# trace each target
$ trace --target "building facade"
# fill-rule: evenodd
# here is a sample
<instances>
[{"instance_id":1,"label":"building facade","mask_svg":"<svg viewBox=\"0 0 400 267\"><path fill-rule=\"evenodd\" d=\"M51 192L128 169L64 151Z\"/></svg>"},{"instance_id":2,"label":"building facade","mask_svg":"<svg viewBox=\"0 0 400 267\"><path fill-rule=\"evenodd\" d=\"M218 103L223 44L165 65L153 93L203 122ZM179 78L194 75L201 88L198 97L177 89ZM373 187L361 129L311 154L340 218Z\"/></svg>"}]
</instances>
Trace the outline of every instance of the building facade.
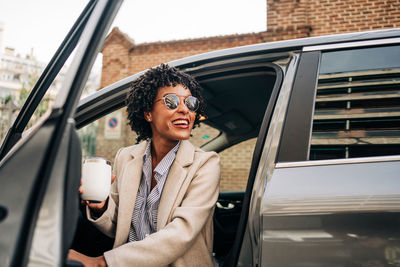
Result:
<instances>
[{"instance_id":1,"label":"building facade","mask_svg":"<svg viewBox=\"0 0 400 267\"><path fill-rule=\"evenodd\" d=\"M18 98L19 92L24 85L29 83L30 77L34 76L39 74L42 68L41 64L34 58L32 54L21 57L20 55L16 55L14 49L10 48L5 48L5 50L0 52L0 97L4 98L10 95Z\"/></svg>"}]
</instances>

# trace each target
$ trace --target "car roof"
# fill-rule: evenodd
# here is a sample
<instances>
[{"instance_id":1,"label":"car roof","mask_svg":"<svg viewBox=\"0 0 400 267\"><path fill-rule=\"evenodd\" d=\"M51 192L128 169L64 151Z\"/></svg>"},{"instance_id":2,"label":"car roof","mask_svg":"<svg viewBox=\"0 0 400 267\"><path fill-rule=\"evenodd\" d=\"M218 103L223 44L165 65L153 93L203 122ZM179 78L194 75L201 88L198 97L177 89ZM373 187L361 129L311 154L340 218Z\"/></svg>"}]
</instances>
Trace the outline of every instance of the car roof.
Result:
<instances>
[{"instance_id":1,"label":"car roof","mask_svg":"<svg viewBox=\"0 0 400 267\"><path fill-rule=\"evenodd\" d=\"M217 50L183 58L181 59L170 62L171 65L178 65L184 68L188 65L192 67L202 64L211 59L214 60L218 58L233 57L240 54L240 55L252 53L264 52L278 50L282 51L287 50L293 50L300 49L307 46L325 45L369 40L376 39L400 37L400 28L389 29L341 34L336 34L323 36L294 39L262 43L243 46Z\"/></svg>"}]
</instances>

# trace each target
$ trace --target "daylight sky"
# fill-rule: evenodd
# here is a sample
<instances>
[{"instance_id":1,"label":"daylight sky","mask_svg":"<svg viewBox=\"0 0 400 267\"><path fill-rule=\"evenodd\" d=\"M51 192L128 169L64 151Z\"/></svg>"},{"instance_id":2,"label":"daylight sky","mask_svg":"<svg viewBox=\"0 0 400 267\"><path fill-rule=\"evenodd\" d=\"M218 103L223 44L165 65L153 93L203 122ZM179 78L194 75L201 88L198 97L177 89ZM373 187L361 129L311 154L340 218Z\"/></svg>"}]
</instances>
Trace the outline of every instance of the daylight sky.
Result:
<instances>
[{"instance_id":1,"label":"daylight sky","mask_svg":"<svg viewBox=\"0 0 400 267\"><path fill-rule=\"evenodd\" d=\"M118 26L121 31L127 34L137 43L173 40L240 33L260 32L266 30L266 0L141 0L125 0L112 27ZM28 54L33 47L35 57L47 63L86 4L86 0L0 0L0 22L3 26L2 47L14 47L17 53L23 55Z\"/></svg>"}]
</instances>

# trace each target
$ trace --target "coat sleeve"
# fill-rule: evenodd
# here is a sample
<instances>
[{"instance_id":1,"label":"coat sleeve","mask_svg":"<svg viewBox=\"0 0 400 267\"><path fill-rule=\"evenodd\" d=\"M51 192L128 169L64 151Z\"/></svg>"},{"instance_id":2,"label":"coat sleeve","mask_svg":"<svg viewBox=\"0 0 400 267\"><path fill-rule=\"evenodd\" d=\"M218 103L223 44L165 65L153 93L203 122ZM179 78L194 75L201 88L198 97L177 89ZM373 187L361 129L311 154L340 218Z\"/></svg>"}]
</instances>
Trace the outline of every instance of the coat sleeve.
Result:
<instances>
[{"instance_id":1,"label":"coat sleeve","mask_svg":"<svg viewBox=\"0 0 400 267\"><path fill-rule=\"evenodd\" d=\"M121 172L121 167L118 160L119 160L120 152L124 149L120 148L117 153L114 161L113 172L117 176L115 180L111 186L110 194L107 201L107 208L103 214L100 217L96 218L91 214L89 207L86 207L86 212L88 220L92 222L101 232L110 237L115 237L116 225L118 210L119 195L118 188L118 177Z\"/></svg>"},{"instance_id":2,"label":"coat sleeve","mask_svg":"<svg viewBox=\"0 0 400 267\"><path fill-rule=\"evenodd\" d=\"M140 241L132 242L127 243L119 247L104 253L108 266L165 266L173 262L186 253L191 247L212 214L218 197L220 173L219 156L213 152L207 152L205 157L200 161L199 166L192 179L180 204L173 212L172 219L164 228Z\"/></svg>"}]
</instances>

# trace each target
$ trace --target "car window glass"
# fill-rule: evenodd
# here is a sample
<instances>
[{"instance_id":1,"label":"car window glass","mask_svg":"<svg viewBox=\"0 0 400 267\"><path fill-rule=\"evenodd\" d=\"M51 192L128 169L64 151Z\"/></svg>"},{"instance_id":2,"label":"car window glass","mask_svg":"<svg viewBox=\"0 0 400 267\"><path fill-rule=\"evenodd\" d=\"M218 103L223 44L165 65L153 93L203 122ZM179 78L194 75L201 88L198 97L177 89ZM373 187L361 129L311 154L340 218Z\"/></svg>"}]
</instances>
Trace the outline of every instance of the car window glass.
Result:
<instances>
[{"instance_id":1,"label":"car window glass","mask_svg":"<svg viewBox=\"0 0 400 267\"><path fill-rule=\"evenodd\" d=\"M113 163L115 155L119 148L132 145L136 143L136 135L131 130L125 119L126 117L126 108L122 108L100 118L78 130L78 134L81 140L82 152L83 158L96 156L99 157L103 157L109 160Z\"/></svg>"},{"instance_id":2,"label":"car window glass","mask_svg":"<svg viewBox=\"0 0 400 267\"><path fill-rule=\"evenodd\" d=\"M309 158L311 160L393 155L398 154L400 149L400 46L395 46L356 49L341 51L327 52L322 54L313 121L313 126Z\"/></svg>"}]
</instances>

